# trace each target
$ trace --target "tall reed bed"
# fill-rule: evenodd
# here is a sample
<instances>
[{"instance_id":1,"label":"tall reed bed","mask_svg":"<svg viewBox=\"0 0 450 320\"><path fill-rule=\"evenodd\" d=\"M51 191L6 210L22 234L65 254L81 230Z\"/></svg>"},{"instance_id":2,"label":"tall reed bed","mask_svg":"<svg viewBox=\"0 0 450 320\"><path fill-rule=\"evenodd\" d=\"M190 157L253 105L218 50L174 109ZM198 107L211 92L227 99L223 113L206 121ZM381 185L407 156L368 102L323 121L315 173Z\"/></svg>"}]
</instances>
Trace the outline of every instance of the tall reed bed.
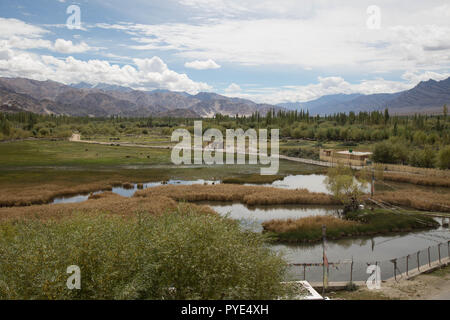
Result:
<instances>
[{"instance_id":1,"label":"tall reed bed","mask_svg":"<svg viewBox=\"0 0 450 320\"><path fill-rule=\"evenodd\" d=\"M427 211L450 212L450 197L448 193L440 193L416 190L412 189L402 190L390 192L377 193L374 198L394 205L417 209Z\"/></svg>"},{"instance_id":2,"label":"tall reed bed","mask_svg":"<svg viewBox=\"0 0 450 320\"><path fill-rule=\"evenodd\" d=\"M383 177L385 180L399 182L408 183L418 185L437 187L450 187L450 176L443 175L439 176L429 175L423 175L404 173L406 174L398 173L384 172ZM438 170L441 171L443 170Z\"/></svg>"},{"instance_id":3,"label":"tall reed bed","mask_svg":"<svg viewBox=\"0 0 450 320\"><path fill-rule=\"evenodd\" d=\"M273 220L262 223L264 230L275 235L278 241L283 242L314 242L322 240L322 226L326 225L326 234L328 239L336 239L348 237L392 233L390 232L408 232L417 229L435 228L440 225L431 218L413 214L401 214L379 209L373 212L369 211L360 211L348 213L345 219L341 219L333 216L323 216L307 217L298 219L278 220Z\"/></svg>"},{"instance_id":4,"label":"tall reed bed","mask_svg":"<svg viewBox=\"0 0 450 320\"><path fill-rule=\"evenodd\" d=\"M120 196L111 192L105 192L105 193L93 195L88 201L78 203L56 204L37 205L22 207L18 207L0 208L0 220L38 219L42 220L59 219L79 214L97 214L98 212L125 217L133 216L135 211L144 211L151 215L163 215L166 211L174 210L177 206L176 201L164 196L157 196L150 198L128 198ZM199 212L212 215L217 215L212 209L206 206L198 206L194 204L182 203L180 207L194 208Z\"/></svg>"},{"instance_id":5,"label":"tall reed bed","mask_svg":"<svg viewBox=\"0 0 450 320\"><path fill-rule=\"evenodd\" d=\"M375 167L379 167L384 169L387 171L394 171L408 173L423 175L427 176L442 177L450 178L450 170L444 170L433 168L423 168L404 165L386 164L380 163L376 163L372 166Z\"/></svg>"},{"instance_id":6,"label":"tall reed bed","mask_svg":"<svg viewBox=\"0 0 450 320\"><path fill-rule=\"evenodd\" d=\"M166 196L178 201L186 201L190 202L203 201L231 201L240 202L249 205L265 205L288 204L311 204L334 205L340 204L340 202L329 195L322 193L314 193L304 189L294 190L269 187L234 185L220 184L222 185L206 185L176 186L170 185L151 188L137 192L134 197L145 197Z\"/></svg>"}]
</instances>

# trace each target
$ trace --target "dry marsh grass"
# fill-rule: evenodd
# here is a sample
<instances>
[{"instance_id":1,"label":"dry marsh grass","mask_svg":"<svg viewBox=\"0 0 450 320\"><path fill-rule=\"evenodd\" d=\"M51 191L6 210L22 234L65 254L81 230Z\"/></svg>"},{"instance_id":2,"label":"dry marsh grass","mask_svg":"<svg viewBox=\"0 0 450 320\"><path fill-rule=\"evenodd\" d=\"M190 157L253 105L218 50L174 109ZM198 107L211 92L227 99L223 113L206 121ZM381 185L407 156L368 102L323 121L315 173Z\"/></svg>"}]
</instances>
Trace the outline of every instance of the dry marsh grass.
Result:
<instances>
[{"instance_id":1,"label":"dry marsh grass","mask_svg":"<svg viewBox=\"0 0 450 320\"><path fill-rule=\"evenodd\" d=\"M223 179L222 178L222 183L227 184L268 184L273 183L273 182L278 180L282 180L285 176L281 175L273 175L265 176L257 174L252 174L254 175L248 175L237 177L227 177Z\"/></svg>"},{"instance_id":2,"label":"dry marsh grass","mask_svg":"<svg viewBox=\"0 0 450 320\"><path fill-rule=\"evenodd\" d=\"M329 228L338 228L352 226L356 225L359 223L352 221L340 219L332 216L312 216L298 219L277 220L273 220L265 222L263 224L264 229L269 230L273 232L280 233L304 230L320 229L321 232L322 226L325 225Z\"/></svg>"},{"instance_id":3,"label":"dry marsh grass","mask_svg":"<svg viewBox=\"0 0 450 320\"><path fill-rule=\"evenodd\" d=\"M398 191L388 192L379 193L374 195L375 200L379 200L395 205L427 211L450 212L450 197L448 194L444 194L432 192L422 191L412 189L408 190L402 190Z\"/></svg>"},{"instance_id":4,"label":"dry marsh grass","mask_svg":"<svg viewBox=\"0 0 450 320\"><path fill-rule=\"evenodd\" d=\"M145 197L166 196L178 201L186 201L190 202L205 201L239 202L249 205L265 205L288 204L308 204L335 205L340 203L330 195L322 193L313 193L305 189L295 190L283 189L270 187L218 184L220 185L202 185L180 186L169 185L156 187L136 192L135 197Z\"/></svg>"},{"instance_id":5,"label":"dry marsh grass","mask_svg":"<svg viewBox=\"0 0 450 320\"><path fill-rule=\"evenodd\" d=\"M273 233L278 241L285 242L311 242L320 241L322 237L322 225L326 226L327 239L335 239L358 236L393 233L404 232L408 232L419 229L437 228L439 224L431 218L416 214L407 213L407 214L378 209L374 211L364 210L348 213L344 220L333 216L318 216L284 220L273 220L262 223L265 231Z\"/></svg>"},{"instance_id":6,"label":"dry marsh grass","mask_svg":"<svg viewBox=\"0 0 450 320\"><path fill-rule=\"evenodd\" d=\"M111 189L119 183L113 182L109 182L107 183L92 183L69 187L63 187L57 184L43 184L38 187L32 186L28 187L24 186L17 187L13 186L7 189L1 190L0 197L0 207L26 206L50 203L54 198L82 194L87 194L100 190L104 191L113 190Z\"/></svg>"},{"instance_id":7,"label":"dry marsh grass","mask_svg":"<svg viewBox=\"0 0 450 320\"><path fill-rule=\"evenodd\" d=\"M445 170L433 168L423 168L403 165L387 164L379 163L375 163L372 167L376 167L378 166L382 168L387 171L396 171L415 174L430 176L441 177L445 177L449 179L450 179L450 170Z\"/></svg>"},{"instance_id":8,"label":"dry marsh grass","mask_svg":"<svg viewBox=\"0 0 450 320\"><path fill-rule=\"evenodd\" d=\"M406 174L396 173L384 172L383 177L385 180L399 182L407 183L426 186L439 187L450 187L450 177L443 174L439 176L435 175L424 175L414 174L404 173ZM443 170L438 170L441 171Z\"/></svg>"},{"instance_id":9,"label":"dry marsh grass","mask_svg":"<svg viewBox=\"0 0 450 320\"><path fill-rule=\"evenodd\" d=\"M138 212L145 212L152 215L161 215L180 206L187 209L194 208L201 213L210 214L216 214L212 209L207 206L198 206L194 204L182 203L179 204L174 200L164 196L157 196L150 198L135 198L137 197L128 198L109 192L90 196L88 201L77 203L55 204L33 205L32 206L0 208L0 221L9 220L34 219L43 220L51 220L63 218L78 214L92 214L103 213L122 216L123 217L132 217Z\"/></svg>"}]
</instances>

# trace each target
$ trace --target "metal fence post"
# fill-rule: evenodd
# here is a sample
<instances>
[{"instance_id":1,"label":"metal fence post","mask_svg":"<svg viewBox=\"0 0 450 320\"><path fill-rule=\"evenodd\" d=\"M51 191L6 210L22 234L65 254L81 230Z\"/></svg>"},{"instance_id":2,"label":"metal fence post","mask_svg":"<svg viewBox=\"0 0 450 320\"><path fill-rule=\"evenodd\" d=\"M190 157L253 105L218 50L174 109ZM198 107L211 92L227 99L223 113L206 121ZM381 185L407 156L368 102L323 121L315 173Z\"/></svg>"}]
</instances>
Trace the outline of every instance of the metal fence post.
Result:
<instances>
[{"instance_id":1,"label":"metal fence post","mask_svg":"<svg viewBox=\"0 0 450 320\"><path fill-rule=\"evenodd\" d=\"M420 251L418 251L417 254L417 265L418 267L417 266L419 273L420 271Z\"/></svg>"},{"instance_id":2,"label":"metal fence post","mask_svg":"<svg viewBox=\"0 0 450 320\"><path fill-rule=\"evenodd\" d=\"M406 258L406 274L408 278L409 261L409 255L407 255Z\"/></svg>"},{"instance_id":3,"label":"metal fence post","mask_svg":"<svg viewBox=\"0 0 450 320\"><path fill-rule=\"evenodd\" d=\"M429 267L431 267L431 260L430 251L430 247L428 247L428 255Z\"/></svg>"},{"instance_id":4,"label":"metal fence post","mask_svg":"<svg viewBox=\"0 0 450 320\"><path fill-rule=\"evenodd\" d=\"M303 265L303 270L304 268L303 272L305 282L306 280L306 265Z\"/></svg>"},{"instance_id":5,"label":"metal fence post","mask_svg":"<svg viewBox=\"0 0 450 320\"><path fill-rule=\"evenodd\" d=\"M438 254L439 264L441 264L441 258L440 249L441 243L439 243L438 246Z\"/></svg>"},{"instance_id":6,"label":"metal fence post","mask_svg":"<svg viewBox=\"0 0 450 320\"><path fill-rule=\"evenodd\" d=\"M352 257L351 267L350 276L350 283L352 286L353 274L353 262L354 264L353 259Z\"/></svg>"},{"instance_id":7,"label":"metal fence post","mask_svg":"<svg viewBox=\"0 0 450 320\"><path fill-rule=\"evenodd\" d=\"M391 259L393 260L389 260L394 264L394 278L396 281L396 275L397 263L397 259Z\"/></svg>"}]
</instances>

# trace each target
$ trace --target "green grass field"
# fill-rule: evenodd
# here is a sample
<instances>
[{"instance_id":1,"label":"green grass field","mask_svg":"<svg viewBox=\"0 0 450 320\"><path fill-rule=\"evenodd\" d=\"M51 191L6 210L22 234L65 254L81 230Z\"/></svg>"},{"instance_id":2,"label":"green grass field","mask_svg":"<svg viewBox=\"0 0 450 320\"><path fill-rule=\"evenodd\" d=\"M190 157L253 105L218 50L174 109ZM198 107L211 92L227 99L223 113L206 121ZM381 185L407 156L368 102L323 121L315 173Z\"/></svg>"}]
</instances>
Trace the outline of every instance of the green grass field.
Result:
<instances>
[{"instance_id":1,"label":"green grass field","mask_svg":"<svg viewBox=\"0 0 450 320\"><path fill-rule=\"evenodd\" d=\"M61 193L70 194L72 189L74 193L101 189L117 183L166 181L171 179L186 180L217 180L230 179L238 183L255 183L255 176L260 174L260 165L212 165L179 166L172 164L170 158L171 150L136 147L115 146L63 141L39 140L27 140L14 142L0 143L0 189L2 201L6 202L24 199L33 203L41 203L42 199L49 199ZM322 168L315 166L287 161L280 161L279 178L291 174L306 174L326 171ZM258 183L274 181L274 176L264 180L258 179Z\"/></svg>"},{"instance_id":2,"label":"green grass field","mask_svg":"<svg viewBox=\"0 0 450 320\"><path fill-rule=\"evenodd\" d=\"M144 164L150 165L155 164L170 164L170 151L162 149L155 149L134 147L112 146L94 144L78 143L63 141L37 140L35 141L25 141L5 143L0 143L0 167L5 168L11 167L50 166L104 166Z\"/></svg>"}]
</instances>

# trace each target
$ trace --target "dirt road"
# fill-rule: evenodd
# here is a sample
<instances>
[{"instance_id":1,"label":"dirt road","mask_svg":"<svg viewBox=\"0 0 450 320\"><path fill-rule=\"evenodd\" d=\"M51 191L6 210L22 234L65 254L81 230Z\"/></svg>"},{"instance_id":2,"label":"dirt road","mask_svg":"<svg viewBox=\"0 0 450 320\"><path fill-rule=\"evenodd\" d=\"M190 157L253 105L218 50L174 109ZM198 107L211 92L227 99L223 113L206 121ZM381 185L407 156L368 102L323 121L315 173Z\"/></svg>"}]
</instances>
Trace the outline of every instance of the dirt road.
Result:
<instances>
[{"instance_id":1,"label":"dirt road","mask_svg":"<svg viewBox=\"0 0 450 320\"><path fill-rule=\"evenodd\" d=\"M364 287L352 292L344 292L346 291L332 293L328 296L333 299L358 300L398 299L403 300L450 300L450 266L435 271L429 274L423 274L412 279L395 282L383 283L380 290L370 290Z\"/></svg>"}]
</instances>

